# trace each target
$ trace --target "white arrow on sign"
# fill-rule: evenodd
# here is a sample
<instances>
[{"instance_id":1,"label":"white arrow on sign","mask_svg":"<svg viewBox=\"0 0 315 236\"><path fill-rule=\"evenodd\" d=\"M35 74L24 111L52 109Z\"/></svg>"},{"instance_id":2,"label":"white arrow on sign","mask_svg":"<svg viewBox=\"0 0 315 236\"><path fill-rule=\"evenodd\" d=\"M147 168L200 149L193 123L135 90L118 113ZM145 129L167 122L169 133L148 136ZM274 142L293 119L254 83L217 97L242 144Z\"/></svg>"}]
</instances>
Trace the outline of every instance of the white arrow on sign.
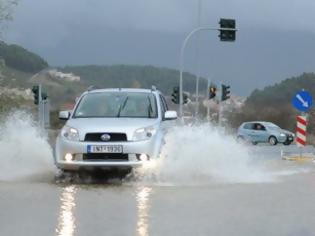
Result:
<instances>
[{"instance_id":1,"label":"white arrow on sign","mask_svg":"<svg viewBox=\"0 0 315 236\"><path fill-rule=\"evenodd\" d=\"M298 94L296 96L298 100L303 104L301 105L307 108L309 107L309 103L307 101L303 101L305 100L300 96L302 95Z\"/></svg>"}]
</instances>

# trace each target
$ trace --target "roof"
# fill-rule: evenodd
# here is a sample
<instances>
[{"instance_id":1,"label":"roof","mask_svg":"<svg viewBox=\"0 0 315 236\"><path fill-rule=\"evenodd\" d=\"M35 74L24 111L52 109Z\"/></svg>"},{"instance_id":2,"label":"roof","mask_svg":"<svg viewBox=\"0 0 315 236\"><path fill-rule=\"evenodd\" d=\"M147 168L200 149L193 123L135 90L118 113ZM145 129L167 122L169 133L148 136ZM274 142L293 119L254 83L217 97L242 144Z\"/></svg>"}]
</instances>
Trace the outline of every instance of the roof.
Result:
<instances>
[{"instance_id":1,"label":"roof","mask_svg":"<svg viewBox=\"0 0 315 236\"><path fill-rule=\"evenodd\" d=\"M105 89L96 89L88 91L86 92L90 93L107 92L142 92L147 93L156 92L160 92L157 90L146 89L132 88L107 88Z\"/></svg>"},{"instance_id":2,"label":"roof","mask_svg":"<svg viewBox=\"0 0 315 236\"><path fill-rule=\"evenodd\" d=\"M268 124L272 124L270 123L274 124L272 122L266 121L246 121L248 122L243 122L243 124L248 123L255 123Z\"/></svg>"}]
</instances>

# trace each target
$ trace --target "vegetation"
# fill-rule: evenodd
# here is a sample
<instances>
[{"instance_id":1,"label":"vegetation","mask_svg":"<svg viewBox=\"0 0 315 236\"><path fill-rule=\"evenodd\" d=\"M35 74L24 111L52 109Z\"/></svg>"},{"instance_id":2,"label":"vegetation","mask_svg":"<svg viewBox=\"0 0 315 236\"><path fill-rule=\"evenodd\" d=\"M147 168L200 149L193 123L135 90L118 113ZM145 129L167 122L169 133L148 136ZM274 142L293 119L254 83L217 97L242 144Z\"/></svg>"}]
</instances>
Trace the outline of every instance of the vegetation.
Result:
<instances>
[{"instance_id":1,"label":"vegetation","mask_svg":"<svg viewBox=\"0 0 315 236\"><path fill-rule=\"evenodd\" d=\"M90 65L88 66L68 66L63 68L59 68L61 71L69 73L71 72L81 77L81 82L83 86L88 87L91 85L102 88L119 87L151 88L152 85L154 85L165 94L171 94L174 86L178 86L179 76L178 70L164 68L160 68L152 66L119 65L107 66L102 66ZM195 88L195 76L188 73L184 73L184 88L186 91L193 92ZM201 81L200 88L206 88L206 82L203 78Z\"/></svg>"},{"instance_id":2,"label":"vegetation","mask_svg":"<svg viewBox=\"0 0 315 236\"><path fill-rule=\"evenodd\" d=\"M15 7L18 3L18 0L0 0L0 27L1 31L0 32L0 36L2 36L2 32L4 28L6 22L7 22L13 19L13 11Z\"/></svg>"},{"instance_id":3,"label":"vegetation","mask_svg":"<svg viewBox=\"0 0 315 236\"><path fill-rule=\"evenodd\" d=\"M43 59L39 56L31 52L30 52L22 47L17 45L9 45L3 42L0 42L0 56L4 61L5 64L10 67L24 72L28 72L35 73L40 71L43 69L48 67L48 63Z\"/></svg>"}]
</instances>

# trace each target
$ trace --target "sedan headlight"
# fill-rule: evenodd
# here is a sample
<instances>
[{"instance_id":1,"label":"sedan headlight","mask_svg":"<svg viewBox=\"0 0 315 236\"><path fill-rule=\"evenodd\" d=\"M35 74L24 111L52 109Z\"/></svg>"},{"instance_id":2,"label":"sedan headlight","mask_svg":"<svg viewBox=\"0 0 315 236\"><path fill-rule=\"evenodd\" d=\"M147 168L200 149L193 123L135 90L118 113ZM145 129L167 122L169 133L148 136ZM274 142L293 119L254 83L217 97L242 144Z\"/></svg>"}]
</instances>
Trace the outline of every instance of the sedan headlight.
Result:
<instances>
[{"instance_id":1,"label":"sedan headlight","mask_svg":"<svg viewBox=\"0 0 315 236\"><path fill-rule=\"evenodd\" d=\"M148 127L142 128L136 130L133 135L133 141L137 141L146 140L152 137L156 133L156 129L152 126Z\"/></svg>"},{"instance_id":2,"label":"sedan headlight","mask_svg":"<svg viewBox=\"0 0 315 236\"><path fill-rule=\"evenodd\" d=\"M65 126L61 131L61 135L67 139L71 141L79 141L79 133L77 129L67 126Z\"/></svg>"}]
</instances>

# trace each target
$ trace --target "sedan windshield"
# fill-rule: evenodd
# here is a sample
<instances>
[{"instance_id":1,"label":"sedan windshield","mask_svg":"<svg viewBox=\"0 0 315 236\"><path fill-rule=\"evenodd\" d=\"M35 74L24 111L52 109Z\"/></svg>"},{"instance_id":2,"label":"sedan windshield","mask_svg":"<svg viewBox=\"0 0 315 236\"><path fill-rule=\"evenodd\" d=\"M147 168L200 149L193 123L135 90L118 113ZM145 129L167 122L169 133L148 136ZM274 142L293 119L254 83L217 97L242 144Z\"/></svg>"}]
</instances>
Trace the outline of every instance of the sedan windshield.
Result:
<instances>
[{"instance_id":1,"label":"sedan windshield","mask_svg":"<svg viewBox=\"0 0 315 236\"><path fill-rule=\"evenodd\" d=\"M94 93L90 93L84 96L81 100L74 114L74 118L104 117L122 117L145 118L157 118L157 111L156 100L154 94L150 93L136 92L96 92Z\"/></svg>"},{"instance_id":2,"label":"sedan windshield","mask_svg":"<svg viewBox=\"0 0 315 236\"><path fill-rule=\"evenodd\" d=\"M271 129L281 129L281 128L273 123L269 122L265 124L267 125L266 126Z\"/></svg>"}]
</instances>

